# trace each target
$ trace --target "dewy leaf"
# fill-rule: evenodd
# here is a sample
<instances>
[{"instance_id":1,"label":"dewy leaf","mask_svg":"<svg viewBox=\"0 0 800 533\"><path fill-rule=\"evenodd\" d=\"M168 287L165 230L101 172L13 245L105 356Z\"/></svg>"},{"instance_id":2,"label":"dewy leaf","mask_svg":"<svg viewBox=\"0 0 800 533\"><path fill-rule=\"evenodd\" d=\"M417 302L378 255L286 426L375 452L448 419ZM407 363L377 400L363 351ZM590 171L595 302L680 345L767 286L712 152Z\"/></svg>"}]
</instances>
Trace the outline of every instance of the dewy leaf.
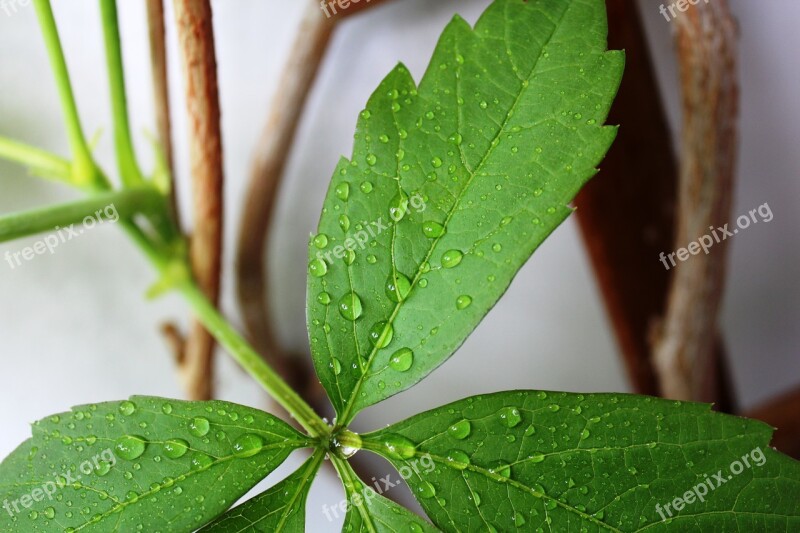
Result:
<instances>
[{"instance_id":1,"label":"dewy leaf","mask_svg":"<svg viewBox=\"0 0 800 533\"><path fill-rule=\"evenodd\" d=\"M424 413L362 438L365 447L388 457L397 468L407 470L409 486L434 523L446 531L507 531L517 529L567 532L592 531L636 532L641 531L800 531L800 464L768 447L773 430L759 422L712 412L708 405L685 403L621 394L575 394L534 391L511 391L469 398ZM437 468L413 468L423 459L436 463Z\"/></svg>"},{"instance_id":2,"label":"dewy leaf","mask_svg":"<svg viewBox=\"0 0 800 533\"><path fill-rule=\"evenodd\" d=\"M267 491L230 510L217 520L200 530L200 533L240 533L244 532L285 533L303 533L305 529L305 506L310 487L325 455L325 451L318 451L297 471Z\"/></svg>"},{"instance_id":3,"label":"dewy leaf","mask_svg":"<svg viewBox=\"0 0 800 533\"><path fill-rule=\"evenodd\" d=\"M293 449L309 445L308 439L274 416L254 409L221 401L189 402L148 397L134 397L129 400L80 406L34 423L33 436L0 464L0 531L27 533L43 532L170 531L192 531L218 516L281 463Z\"/></svg>"},{"instance_id":4,"label":"dewy leaf","mask_svg":"<svg viewBox=\"0 0 800 533\"><path fill-rule=\"evenodd\" d=\"M442 364L471 332L508 287L516 273L535 249L571 212L567 205L593 173L615 137L615 128L602 126L621 78L624 59L622 52L607 52L604 0L495 0L473 29L458 16L445 29L419 89L401 64L380 84L358 121L352 160L342 159L333 177L317 233L309 244L308 317L313 357L318 375L338 411L340 424L347 424L358 411L412 386Z\"/></svg>"},{"instance_id":5,"label":"dewy leaf","mask_svg":"<svg viewBox=\"0 0 800 533\"><path fill-rule=\"evenodd\" d=\"M407 509L380 495L361 481L352 469L348 463L340 463L340 474L347 493L347 512L342 532L348 533L434 533L440 531L423 519Z\"/></svg>"}]
</instances>

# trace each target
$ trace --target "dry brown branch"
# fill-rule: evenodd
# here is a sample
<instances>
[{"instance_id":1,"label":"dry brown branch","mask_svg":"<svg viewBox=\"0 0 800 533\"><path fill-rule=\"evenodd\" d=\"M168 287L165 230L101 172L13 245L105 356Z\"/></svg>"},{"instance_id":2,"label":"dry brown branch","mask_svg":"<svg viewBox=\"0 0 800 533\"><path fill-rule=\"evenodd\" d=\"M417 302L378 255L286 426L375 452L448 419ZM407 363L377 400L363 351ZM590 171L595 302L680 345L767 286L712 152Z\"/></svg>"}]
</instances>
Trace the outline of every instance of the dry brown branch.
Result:
<instances>
[{"instance_id":1,"label":"dry brown branch","mask_svg":"<svg viewBox=\"0 0 800 533\"><path fill-rule=\"evenodd\" d=\"M710 3L700 3L675 19L683 108L683 122L677 227L674 250L682 248L709 232L709 226L723 226L730 218L737 143L738 90L736 58L737 30L726 0ZM663 322L655 332L654 357L663 395L677 399L707 400L713 393L709 386L716 380L714 354L719 310L725 275L726 251L725 243L719 243L710 254L696 255L674 267L666 313Z\"/></svg>"},{"instance_id":2,"label":"dry brown branch","mask_svg":"<svg viewBox=\"0 0 800 533\"><path fill-rule=\"evenodd\" d=\"M216 305L219 293L221 264L223 189L222 146L220 124L220 111L211 6L209 0L175 0L174 4L183 66L189 125L191 168L193 183L194 231L190 243L190 256L193 273L200 287L209 299ZM214 339L196 320L188 339L181 369L188 395L191 399L207 399L213 396L212 380Z\"/></svg>"},{"instance_id":3,"label":"dry brown branch","mask_svg":"<svg viewBox=\"0 0 800 533\"><path fill-rule=\"evenodd\" d=\"M147 0L147 9L152 79L158 140L165 161L172 180L171 195L171 200L174 218L178 220L174 172L169 96L169 87L168 83L163 0Z\"/></svg>"},{"instance_id":4,"label":"dry brown branch","mask_svg":"<svg viewBox=\"0 0 800 533\"><path fill-rule=\"evenodd\" d=\"M763 421L777 428L771 444L780 451L800 460L800 388L797 388L747 413L746 416Z\"/></svg>"},{"instance_id":5,"label":"dry brown branch","mask_svg":"<svg viewBox=\"0 0 800 533\"><path fill-rule=\"evenodd\" d=\"M325 19L316 2L311 1L308 7L277 90L268 119L254 155L239 236L236 266L238 296L247 333L255 347L283 376L297 384L290 369L290 363L282 353L274 333L274 324L266 299L267 264L264 255L264 250L280 182L306 100L319 68L333 29L333 23Z\"/></svg>"},{"instance_id":6,"label":"dry brown branch","mask_svg":"<svg viewBox=\"0 0 800 533\"><path fill-rule=\"evenodd\" d=\"M607 4L609 23L609 48L626 50L626 67L620 90L608 120L612 124L621 124L618 135L601 167L601 173L587 184L576 200L578 220L634 393L658 395L658 384L652 362L648 333L651 323L663 314L670 276L657 260L659 252L671 248L674 236L674 217L677 183L677 164L673 155L671 138L644 35L635 0L609 0Z\"/></svg>"}]
</instances>

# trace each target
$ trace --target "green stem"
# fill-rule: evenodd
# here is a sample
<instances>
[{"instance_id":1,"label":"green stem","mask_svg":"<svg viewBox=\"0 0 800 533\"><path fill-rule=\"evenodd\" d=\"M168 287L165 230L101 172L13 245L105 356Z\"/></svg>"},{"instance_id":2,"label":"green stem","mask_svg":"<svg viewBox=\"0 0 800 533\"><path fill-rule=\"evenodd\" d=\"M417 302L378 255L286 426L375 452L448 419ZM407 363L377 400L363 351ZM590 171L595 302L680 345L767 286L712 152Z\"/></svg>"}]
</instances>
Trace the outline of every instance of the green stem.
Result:
<instances>
[{"instance_id":1,"label":"green stem","mask_svg":"<svg viewBox=\"0 0 800 533\"><path fill-rule=\"evenodd\" d=\"M302 426L314 437L328 437L330 428L314 411L263 359L221 315L195 284L187 282L181 285L179 290L190 304L196 316L216 339L231 355L238 362L272 395L274 399L299 421Z\"/></svg>"},{"instance_id":2,"label":"green stem","mask_svg":"<svg viewBox=\"0 0 800 533\"><path fill-rule=\"evenodd\" d=\"M127 187L135 187L144 184L144 179L137 162L131 137L127 104L121 46L118 23L116 0L100 0L100 7L101 13L112 107L114 123L114 136L118 167L122 181Z\"/></svg>"},{"instance_id":3,"label":"green stem","mask_svg":"<svg viewBox=\"0 0 800 533\"><path fill-rule=\"evenodd\" d=\"M4 137L0 137L0 158L6 159L23 165L29 167L43 177L54 179L65 182L69 182L71 177L71 166L69 161L44 150L39 149Z\"/></svg>"},{"instance_id":4,"label":"green stem","mask_svg":"<svg viewBox=\"0 0 800 533\"><path fill-rule=\"evenodd\" d=\"M70 144L74 162L72 166L72 178L76 185L88 188L108 188L107 182L97 168L93 160L89 146L84 136L61 43L49 0L34 0L34 3L57 86L60 101L66 124L68 137Z\"/></svg>"},{"instance_id":5,"label":"green stem","mask_svg":"<svg viewBox=\"0 0 800 533\"><path fill-rule=\"evenodd\" d=\"M100 219L114 221L121 219L128 219L138 213L163 211L166 206L166 198L155 190L147 188L145 189L132 189L108 193L101 193L80 201L23 212L0 217L0 243L36 234L70 226L90 217L97 223Z\"/></svg>"}]
</instances>

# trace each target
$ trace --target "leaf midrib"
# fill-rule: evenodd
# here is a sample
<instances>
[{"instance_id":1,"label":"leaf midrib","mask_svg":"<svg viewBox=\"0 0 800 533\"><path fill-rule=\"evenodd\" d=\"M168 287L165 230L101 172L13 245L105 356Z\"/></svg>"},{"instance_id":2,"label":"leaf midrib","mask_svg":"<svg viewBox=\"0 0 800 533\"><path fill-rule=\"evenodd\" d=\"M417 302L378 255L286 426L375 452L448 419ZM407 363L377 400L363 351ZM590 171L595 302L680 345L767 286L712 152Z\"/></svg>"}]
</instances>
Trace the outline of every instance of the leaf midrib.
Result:
<instances>
[{"instance_id":1,"label":"leaf midrib","mask_svg":"<svg viewBox=\"0 0 800 533\"><path fill-rule=\"evenodd\" d=\"M499 144L499 140L512 117L507 113L495 136L490 143L486 153L474 170L470 171L462 146L458 146L464 168L469 172L469 177L465 185L458 194L445 220L444 227L448 226L466 192L470 187L474 178L482 168ZM346 427L358 413L353 413L356 398L368 375L375 357L379 349L376 345L371 351L364 371L358 379L346 403L344 411L341 416L342 422ZM444 234L434 239L425 257L418 268L407 296L395 305L394 309L386 323L392 325L404 302L408 300L414 292L423 273L422 266L429 261L440 240L444 237ZM525 78L519 81L530 80L544 55L544 51L555 35L573 4L571 2L564 11L561 17L553 26L553 30L543 44L539 55ZM520 88L509 111L517 107L523 95L529 87L520 82ZM460 93L461 85L461 77L456 75L456 99ZM459 109L458 118L459 134L461 126L461 116L460 107L456 107ZM504 43L508 44L508 37L504 34ZM462 68L460 64L456 70L459 75ZM400 139L399 147L402 148L404 139ZM456 50L458 50L458 38L455 38ZM508 20L507 10L503 16ZM474 27L469 30L475 32ZM393 226L393 237L395 229Z\"/></svg>"}]
</instances>

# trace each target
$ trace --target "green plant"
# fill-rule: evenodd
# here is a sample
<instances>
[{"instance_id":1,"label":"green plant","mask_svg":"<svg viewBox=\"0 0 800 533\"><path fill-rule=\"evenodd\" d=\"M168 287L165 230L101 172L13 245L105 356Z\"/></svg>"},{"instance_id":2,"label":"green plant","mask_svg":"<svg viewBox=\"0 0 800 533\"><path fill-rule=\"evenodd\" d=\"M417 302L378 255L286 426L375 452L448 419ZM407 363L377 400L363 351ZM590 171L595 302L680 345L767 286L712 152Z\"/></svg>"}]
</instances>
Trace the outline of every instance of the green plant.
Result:
<instances>
[{"instance_id":1,"label":"green plant","mask_svg":"<svg viewBox=\"0 0 800 533\"><path fill-rule=\"evenodd\" d=\"M606 50L603 0L536 1L495 0L473 30L458 16L446 29L419 87L401 64L385 78L360 116L352 158L342 159L333 177L316 236L309 243L308 320L315 369L338 414L332 426L325 422L258 356L205 298L189 275L184 244L169 215L165 188L139 171L129 140L113 0L102 0L122 187L114 190L92 158L80 126L48 1L36 2L59 86L73 152L72 162L7 140L0 140L0 155L24 163L40 173L89 191L89 201L0 218L0 241L72 222L110 202L118 207L126 229L161 274L158 290L177 289L217 340L304 427L305 435L268 413L220 401L190 402L147 397L77 407L33 424L33 436L2 462L0 530L15 531L302 531L308 488L326 455L339 473L349 500L345 531L558 531L727 530L792 531L799 527L800 470L795 462L768 447L772 430L761 423L711 412L708 406L618 394L573 394L538 391L510 391L464 399L360 436L347 429L360 410L415 385L451 355L503 294L520 266L569 213L568 204L605 155L616 129L603 125L622 74L623 54ZM357 478L347 459L361 450L382 454L402 472L434 526L377 493ZM273 488L226 513L232 504L297 449L313 450L305 465ZM145 214L147 225L132 219Z\"/></svg>"}]
</instances>

